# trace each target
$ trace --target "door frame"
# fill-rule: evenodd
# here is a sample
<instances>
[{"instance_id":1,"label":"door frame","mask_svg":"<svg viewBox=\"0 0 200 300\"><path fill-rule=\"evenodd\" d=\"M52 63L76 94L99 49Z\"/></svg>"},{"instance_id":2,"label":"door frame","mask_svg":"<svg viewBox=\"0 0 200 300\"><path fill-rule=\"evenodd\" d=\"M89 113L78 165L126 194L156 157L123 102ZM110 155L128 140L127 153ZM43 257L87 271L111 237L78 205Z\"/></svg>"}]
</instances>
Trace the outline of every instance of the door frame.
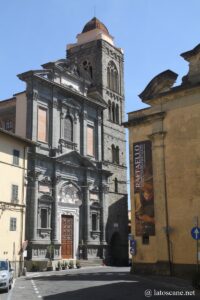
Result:
<instances>
[{"instance_id":1,"label":"door frame","mask_svg":"<svg viewBox=\"0 0 200 300\"><path fill-rule=\"evenodd\" d=\"M58 206L58 220L59 224L58 228L59 232L58 235L61 245L62 238L61 233L62 235L62 215L71 216L72 216L74 220L73 237L73 252L72 259L78 259L78 255L79 237L79 207L73 208L71 207L67 209L65 206L65 208L60 206ZM62 259L61 252L61 246L60 249L60 256Z\"/></svg>"},{"instance_id":2,"label":"door frame","mask_svg":"<svg viewBox=\"0 0 200 300\"><path fill-rule=\"evenodd\" d=\"M61 214L61 258L64 259L69 259L69 260L74 258L74 240L75 236L74 231L74 215L68 214ZM72 222L73 226L72 231L72 249L71 256L70 258L66 258L62 257L62 219L63 217L68 218L68 217L73 220Z\"/></svg>"}]
</instances>

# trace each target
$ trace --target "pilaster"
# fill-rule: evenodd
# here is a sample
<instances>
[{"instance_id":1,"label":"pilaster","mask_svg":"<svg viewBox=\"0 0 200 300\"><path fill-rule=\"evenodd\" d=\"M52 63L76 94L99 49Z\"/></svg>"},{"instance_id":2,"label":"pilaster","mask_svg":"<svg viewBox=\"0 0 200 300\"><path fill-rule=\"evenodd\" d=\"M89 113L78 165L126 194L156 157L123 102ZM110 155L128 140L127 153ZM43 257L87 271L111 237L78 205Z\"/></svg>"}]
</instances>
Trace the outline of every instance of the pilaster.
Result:
<instances>
[{"instance_id":1,"label":"pilaster","mask_svg":"<svg viewBox=\"0 0 200 300\"><path fill-rule=\"evenodd\" d=\"M157 247L157 261L169 261L169 256L168 241L166 233L166 229L168 226L167 218L168 220L167 211L167 201L166 180L165 157L165 145L164 141L165 141L166 132L160 131L156 132L149 136L152 142L153 175L154 185L154 198L155 220L155 225L156 233L157 245L162 245L162 247Z\"/></svg>"}]
</instances>

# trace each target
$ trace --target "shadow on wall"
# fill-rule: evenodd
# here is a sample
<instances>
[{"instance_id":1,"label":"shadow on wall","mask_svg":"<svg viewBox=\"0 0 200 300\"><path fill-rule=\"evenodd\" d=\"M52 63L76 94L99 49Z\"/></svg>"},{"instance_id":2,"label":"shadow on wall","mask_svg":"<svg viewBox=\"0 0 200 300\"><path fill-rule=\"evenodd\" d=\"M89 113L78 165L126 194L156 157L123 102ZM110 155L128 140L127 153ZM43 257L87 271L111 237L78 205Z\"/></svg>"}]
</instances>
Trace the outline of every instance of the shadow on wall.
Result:
<instances>
[{"instance_id":1,"label":"shadow on wall","mask_svg":"<svg viewBox=\"0 0 200 300\"><path fill-rule=\"evenodd\" d=\"M128 216L127 199L127 195L123 195L120 199L111 205L108 209L108 217L106 227L106 240L108 244L107 254L106 257L106 261L105 261L107 265L118 266L128 266Z\"/></svg>"}]
</instances>

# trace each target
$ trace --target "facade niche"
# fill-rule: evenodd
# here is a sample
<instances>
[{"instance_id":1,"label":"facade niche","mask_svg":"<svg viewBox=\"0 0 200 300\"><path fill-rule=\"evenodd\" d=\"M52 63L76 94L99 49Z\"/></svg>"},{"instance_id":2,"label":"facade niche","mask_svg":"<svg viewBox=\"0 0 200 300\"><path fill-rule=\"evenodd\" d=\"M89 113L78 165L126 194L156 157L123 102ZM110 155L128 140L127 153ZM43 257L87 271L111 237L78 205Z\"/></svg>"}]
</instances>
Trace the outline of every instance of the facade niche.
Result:
<instances>
[{"instance_id":1,"label":"facade niche","mask_svg":"<svg viewBox=\"0 0 200 300\"><path fill-rule=\"evenodd\" d=\"M67 116L64 120L64 139L67 141L73 142L73 122L70 116Z\"/></svg>"}]
</instances>

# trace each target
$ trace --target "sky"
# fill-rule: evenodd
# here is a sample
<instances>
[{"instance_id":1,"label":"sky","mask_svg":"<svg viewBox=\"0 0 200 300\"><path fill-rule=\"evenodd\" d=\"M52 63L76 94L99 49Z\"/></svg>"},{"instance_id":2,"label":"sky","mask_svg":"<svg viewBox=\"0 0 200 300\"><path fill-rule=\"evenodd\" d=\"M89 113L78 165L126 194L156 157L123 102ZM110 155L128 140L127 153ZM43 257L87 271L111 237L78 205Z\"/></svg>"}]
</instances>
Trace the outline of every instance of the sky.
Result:
<instances>
[{"instance_id":1,"label":"sky","mask_svg":"<svg viewBox=\"0 0 200 300\"><path fill-rule=\"evenodd\" d=\"M111 35L115 37L115 46L123 48L125 56L125 84L126 112L137 110L145 107L138 96L154 76L163 71L169 69L179 74L176 85L181 83L181 78L188 73L188 63L180 57L180 53L193 49L200 41L200 0L195 0L70 0L0 0L0 65L1 69L0 76L0 101L13 96L13 94L25 90L25 85L15 75L29 70L40 69L42 64L65 57L66 44L76 42L76 35L81 32L84 26L94 15L106 25Z\"/></svg>"}]
</instances>

